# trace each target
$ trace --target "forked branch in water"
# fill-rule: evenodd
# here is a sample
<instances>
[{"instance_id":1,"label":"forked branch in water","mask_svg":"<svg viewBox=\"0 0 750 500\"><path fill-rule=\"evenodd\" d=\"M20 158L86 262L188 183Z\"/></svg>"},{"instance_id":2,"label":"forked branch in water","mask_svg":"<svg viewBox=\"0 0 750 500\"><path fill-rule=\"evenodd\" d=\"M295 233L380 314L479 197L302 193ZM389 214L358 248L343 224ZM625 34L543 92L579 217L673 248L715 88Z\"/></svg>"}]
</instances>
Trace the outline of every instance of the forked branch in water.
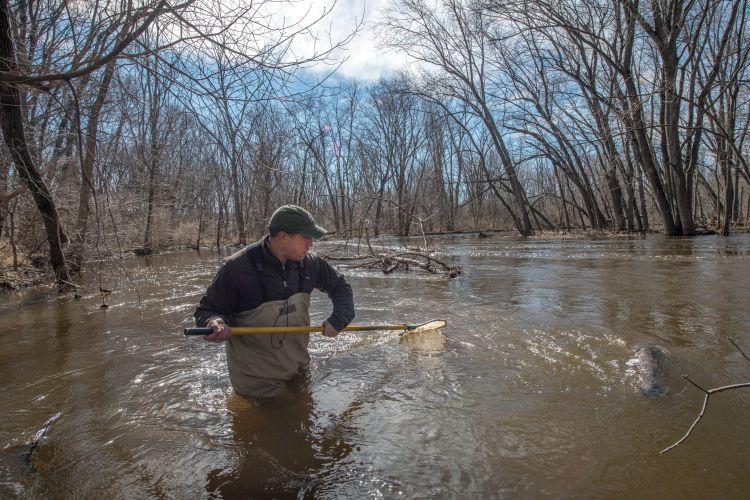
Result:
<instances>
[{"instance_id":1,"label":"forked branch in water","mask_svg":"<svg viewBox=\"0 0 750 500\"><path fill-rule=\"evenodd\" d=\"M659 454L663 454L675 448L687 440L704 416L706 412L711 395L721 392L746 387L750 387L750 382L741 383L728 385L710 389L705 389L689 378L690 377L686 374L682 376L694 386L705 393L703 404L699 413L686 433L677 441L668 447L662 450ZM750 359L731 337L729 340L746 359L750 362Z\"/></svg>"}]
</instances>

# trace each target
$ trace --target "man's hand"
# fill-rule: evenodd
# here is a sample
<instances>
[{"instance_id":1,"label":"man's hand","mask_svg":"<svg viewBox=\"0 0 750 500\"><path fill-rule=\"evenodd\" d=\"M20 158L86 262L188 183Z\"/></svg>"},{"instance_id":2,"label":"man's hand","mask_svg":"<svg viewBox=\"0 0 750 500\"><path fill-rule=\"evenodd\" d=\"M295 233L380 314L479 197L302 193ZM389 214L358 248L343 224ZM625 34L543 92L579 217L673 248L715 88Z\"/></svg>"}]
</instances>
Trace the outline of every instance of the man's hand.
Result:
<instances>
[{"instance_id":1,"label":"man's hand","mask_svg":"<svg viewBox=\"0 0 750 500\"><path fill-rule=\"evenodd\" d=\"M339 332L327 321L325 321L322 326L323 326L323 335L327 336L328 337L335 337L337 336Z\"/></svg>"},{"instance_id":2,"label":"man's hand","mask_svg":"<svg viewBox=\"0 0 750 500\"><path fill-rule=\"evenodd\" d=\"M207 325L207 327L212 328L213 332L212 334L204 336L205 341L218 342L222 342L228 340L232 333L232 330L230 326L225 323L222 319L218 318L210 321Z\"/></svg>"}]
</instances>

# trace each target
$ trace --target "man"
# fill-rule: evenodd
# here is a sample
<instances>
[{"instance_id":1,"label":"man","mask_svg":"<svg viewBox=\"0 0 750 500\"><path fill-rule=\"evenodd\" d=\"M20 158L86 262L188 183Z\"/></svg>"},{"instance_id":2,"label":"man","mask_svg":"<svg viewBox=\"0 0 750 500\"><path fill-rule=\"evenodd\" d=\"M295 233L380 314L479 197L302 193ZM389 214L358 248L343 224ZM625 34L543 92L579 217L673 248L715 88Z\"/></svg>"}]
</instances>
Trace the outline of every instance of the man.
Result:
<instances>
[{"instance_id":1,"label":"man","mask_svg":"<svg viewBox=\"0 0 750 500\"><path fill-rule=\"evenodd\" d=\"M309 310L311 293L314 287L326 293L333 302L333 312L323 324L325 336L334 337L350 323L354 316L353 297L351 287L340 274L321 258L309 252L313 245L313 239L323 236L327 231L317 225L309 212L299 206L283 205L274 212L268 226L269 233L264 238L227 258L201 300L194 315L198 326L209 326L214 332L204 337L207 341L218 342L227 341L227 362L230 381L236 393L249 398L264 400L278 395L296 375L304 374L311 359L308 352L309 334L278 334L232 335L232 326L306 326L310 325Z\"/></svg>"}]
</instances>

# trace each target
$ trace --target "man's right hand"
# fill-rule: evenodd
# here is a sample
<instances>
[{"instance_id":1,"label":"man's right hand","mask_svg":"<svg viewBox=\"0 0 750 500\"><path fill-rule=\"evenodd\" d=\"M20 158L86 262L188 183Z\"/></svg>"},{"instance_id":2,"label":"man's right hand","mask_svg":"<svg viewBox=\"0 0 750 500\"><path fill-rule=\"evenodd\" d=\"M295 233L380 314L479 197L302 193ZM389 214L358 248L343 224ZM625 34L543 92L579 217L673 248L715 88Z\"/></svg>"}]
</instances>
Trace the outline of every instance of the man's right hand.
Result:
<instances>
[{"instance_id":1,"label":"man's right hand","mask_svg":"<svg viewBox=\"0 0 750 500\"><path fill-rule=\"evenodd\" d=\"M213 332L212 334L204 336L205 341L218 342L222 342L228 340L232 333L232 330L230 326L225 323L222 319L217 318L210 321L207 325L207 327L212 328Z\"/></svg>"}]
</instances>

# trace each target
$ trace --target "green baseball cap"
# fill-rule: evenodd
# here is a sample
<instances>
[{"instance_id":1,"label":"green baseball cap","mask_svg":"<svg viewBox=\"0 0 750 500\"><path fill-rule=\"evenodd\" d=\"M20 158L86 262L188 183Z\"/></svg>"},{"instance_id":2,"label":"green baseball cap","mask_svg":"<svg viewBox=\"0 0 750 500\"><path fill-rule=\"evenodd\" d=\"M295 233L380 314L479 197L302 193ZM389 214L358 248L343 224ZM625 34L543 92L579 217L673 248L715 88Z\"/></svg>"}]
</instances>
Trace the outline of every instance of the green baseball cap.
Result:
<instances>
[{"instance_id":1,"label":"green baseball cap","mask_svg":"<svg viewBox=\"0 0 750 500\"><path fill-rule=\"evenodd\" d=\"M308 211L301 207L294 205L283 205L276 210L272 215L268 227L269 231L282 231L294 233L299 233L312 238L319 238L326 234L326 230L316 224L313 217Z\"/></svg>"}]
</instances>

